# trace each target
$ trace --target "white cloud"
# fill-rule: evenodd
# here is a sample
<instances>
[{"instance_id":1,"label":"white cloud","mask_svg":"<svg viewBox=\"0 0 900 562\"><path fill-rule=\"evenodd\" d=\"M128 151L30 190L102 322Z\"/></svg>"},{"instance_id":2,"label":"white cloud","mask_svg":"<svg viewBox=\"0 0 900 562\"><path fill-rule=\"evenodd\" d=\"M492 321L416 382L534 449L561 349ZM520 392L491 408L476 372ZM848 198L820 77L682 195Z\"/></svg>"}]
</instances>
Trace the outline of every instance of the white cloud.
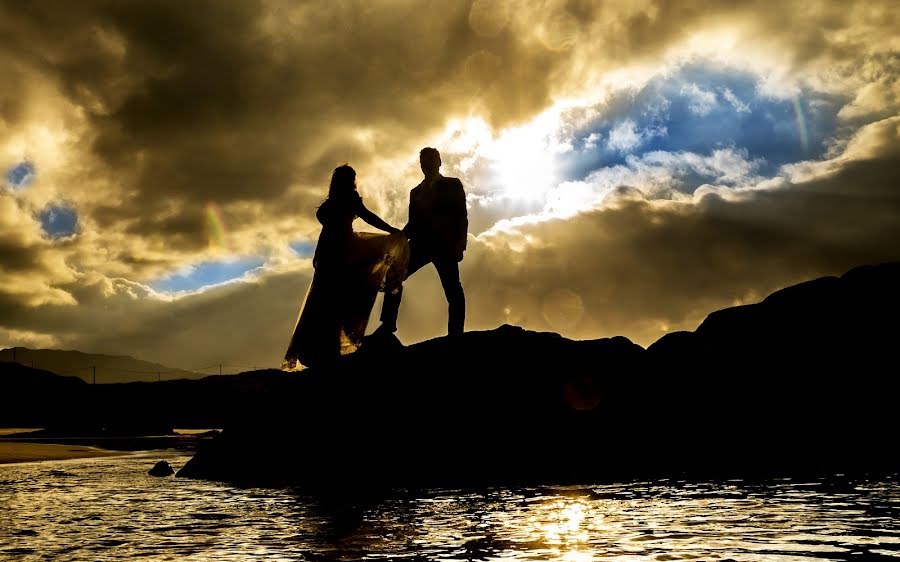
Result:
<instances>
[{"instance_id":1,"label":"white cloud","mask_svg":"<svg viewBox=\"0 0 900 562\"><path fill-rule=\"evenodd\" d=\"M597 133L592 133L585 139L585 149L594 149L597 145L597 141L601 139L601 135Z\"/></svg>"},{"instance_id":2,"label":"white cloud","mask_svg":"<svg viewBox=\"0 0 900 562\"><path fill-rule=\"evenodd\" d=\"M690 101L688 106L691 111L699 115L706 115L712 111L718 105L715 93L711 91L704 90L695 83L690 83L681 87L681 95L688 97Z\"/></svg>"},{"instance_id":3,"label":"white cloud","mask_svg":"<svg viewBox=\"0 0 900 562\"><path fill-rule=\"evenodd\" d=\"M642 136L636 129L636 123L630 119L626 119L611 130L609 136L607 144L610 149L622 152L629 152L638 147L642 142Z\"/></svg>"},{"instance_id":4,"label":"white cloud","mask_svg":"<svg viewBox=\"0 0 900 562\"><path fill-rule=\"evenodd\" d=\"M690 152L651 151L640 155L628 155L625 164L604 167L594 171L581 181L567 181L559 184L547 192L543 208L532 213L498 221L482 235L488 238L494 233L514 230L523 225L564 218L569 218L602 206L609 202L609 194L624 187L648 200L688 201L692 199L692 185L685 179L698 175L712 180L716 186L728 189L753 187L765 180L756 173L762 163L759 159L751 159L747 151L733 148L716 149L707 155Z\"/></svg>"},{"instance_id":5,"label":"white cloud","mask_svg":"<svg viewBox=\"0 0 900 562\"><path fill-rule=\"evenodd\" d=\"M730 88L723 88L722 93L723 97L733 106L738 113L749 113L751 112L750 108L748 104L740 100L733 92Z\"/></svg>"}]
</instances>

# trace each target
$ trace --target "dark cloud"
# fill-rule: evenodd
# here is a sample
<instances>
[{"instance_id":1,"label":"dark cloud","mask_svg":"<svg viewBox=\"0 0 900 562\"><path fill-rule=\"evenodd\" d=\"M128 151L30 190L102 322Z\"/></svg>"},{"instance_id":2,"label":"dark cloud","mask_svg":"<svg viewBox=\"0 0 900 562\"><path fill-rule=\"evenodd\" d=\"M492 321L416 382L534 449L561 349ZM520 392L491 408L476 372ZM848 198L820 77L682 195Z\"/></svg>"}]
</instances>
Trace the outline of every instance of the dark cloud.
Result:
<instances>
[{"instance_id":1,"label":"dark cloud","mask_svg":"<svg viewBox=\"0 0 900 562\"><path fill-rule=\"evenodd\" d=\"M272 2L199 2L188 9L173 1L153 1L132 5L117 2L2 4L2 50L25 73L36 76L47 89L57 89L77 114L79 176L92 182L104 180L106 188L93 191L91 221L111 241L129 237L160 239L173 254L173 261L202 252L208 244L202 232L202 206L210 200L221 204L235 232L258 231L262 224L237 222L242 204L260 202L273 219L288 205L299 210L303 218L276 227L280 236L309 220L307 211L321 200L330 168L348 158L365 170L375 157L415 153L423 136L440 128L447 118L479 109L496 125L527 117L546 105L552 84L547 78L566 58L509 31L488 39L473 33L468 24L468 6L462 3L369 5L341 2L314 5ZM487 71L469 58L486 52L496 63ZM125 260L135 244L109 249ZM360 141L359 130L375 131L375 136Z\"/></svg>"},{"instance_id":2,"label":"dark cloud","mask_svg":"<svg viewBox=\"0 0 900 562\"><path fill-rule=\"evenodd\" d=\"M313 199L320 196L319 187L335 163L350 157L364 166L375 156L375 147L357 143L355 133L362 128L380 131L379 157L414 151L423 134L441 127L447 118L477 111L496 126L525 119L546 106L552 95L571 83L574 62L582 52L593 56L595 70L659 49L707 10L652 8L653 16L614 7L603 9L575 3L548 7L546 18L536 19L530 8L521 5L501 12L509 22L485 34L485 16L464 3L368 5L347 2L307 5L273 2L198 2L190 8L169 0L126 4L119 2L4 4L4 52L57 87L86 116L84 139L95 161L90 172L114 178L131 208L141 211L129 230L141 234L177 233L179 225L156 221L171 200L193 203L257 200L282 203L291 185L306 187ZM600 25L609 27L603 35L594 32ZM605 48L613 48L607 56L596 57ZM107 228L117 221L105 214ZM471 28L478 21L482 34Z\"/></svg>"}]
</instances>

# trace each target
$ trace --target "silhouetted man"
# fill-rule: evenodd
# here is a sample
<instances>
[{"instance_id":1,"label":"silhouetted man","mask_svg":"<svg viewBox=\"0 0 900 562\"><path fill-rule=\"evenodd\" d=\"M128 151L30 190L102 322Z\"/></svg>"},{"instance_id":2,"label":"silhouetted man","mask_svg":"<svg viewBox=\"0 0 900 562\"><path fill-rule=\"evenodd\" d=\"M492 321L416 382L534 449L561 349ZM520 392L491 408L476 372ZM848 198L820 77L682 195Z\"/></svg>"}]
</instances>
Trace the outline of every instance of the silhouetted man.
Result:
<instances>
[{"instance_id":1,"label":"silhouetted man","mask_svg":"<svg viewBox=\"0 0 900 562\"><path fill-rule=\"evenodd\" d=\"M407 278L429 263L433 263L437 271L449 305L448 333L452 335L461 334L464 328L465 312L465 298L459 275L459 263L466 248L468 223L464 189L459 179L442 176L439 171L441 164L440 154L435 148L427 147L420 150L420 163L424 176L423 181L410 191L409 218L404 230L410 242L410 260ZM402 287L395 293L386 293L381 314L381 325L377 331L397 331L396 323L402 296Z\"/></svg>"}]
</instances>

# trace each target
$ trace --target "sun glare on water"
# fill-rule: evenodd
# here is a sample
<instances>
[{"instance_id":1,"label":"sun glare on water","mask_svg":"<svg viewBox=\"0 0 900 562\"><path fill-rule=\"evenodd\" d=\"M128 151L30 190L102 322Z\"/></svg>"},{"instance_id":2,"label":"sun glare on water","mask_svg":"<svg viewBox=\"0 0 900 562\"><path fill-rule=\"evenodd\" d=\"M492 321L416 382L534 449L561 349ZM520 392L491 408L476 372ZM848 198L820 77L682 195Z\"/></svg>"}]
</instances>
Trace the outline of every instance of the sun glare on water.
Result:
<instances>
[{"instance_id":1,"label":"sun glare on water","mask_svg":"<svg viewBox=\"0 0 900 562\"><path fill-rule=\"evenodd\" d=\"M528 518L529 534L537 541L545 545L547 554L558 560L578 561L594 559L586 547L588 542L607 529L603 514L596 503L587 501L581 498L559 498L554 501L532 505L532 513Z\"/></svg>"}]
</instances>

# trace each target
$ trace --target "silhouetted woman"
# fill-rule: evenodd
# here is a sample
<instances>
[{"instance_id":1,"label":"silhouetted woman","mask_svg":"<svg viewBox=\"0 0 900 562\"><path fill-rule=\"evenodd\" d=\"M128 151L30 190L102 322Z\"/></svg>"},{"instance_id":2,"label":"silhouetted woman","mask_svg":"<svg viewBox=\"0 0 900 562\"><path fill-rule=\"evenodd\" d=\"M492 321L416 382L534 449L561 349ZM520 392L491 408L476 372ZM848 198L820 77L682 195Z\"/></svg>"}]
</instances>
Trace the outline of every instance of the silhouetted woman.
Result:
<instances>
[{"instance_id":1,"label":"silhouetted woman","mask_svg":"<svg viewBox=\"0 0 900 562\"><path fill-rule=\"evenodd\" d=\"M314 276L306 295L282 368L292 370L302 366L326 365L341 355L355 351L361 343L378 290L395 290L403 282L410 250L405 235L366 208L357 190L355 170L347 164L336 168L332 175L327 198L315 213L322 227L313 260ZM352 223L357 217L390 235L353 232Z\"/></svg>"}]
</instances>

